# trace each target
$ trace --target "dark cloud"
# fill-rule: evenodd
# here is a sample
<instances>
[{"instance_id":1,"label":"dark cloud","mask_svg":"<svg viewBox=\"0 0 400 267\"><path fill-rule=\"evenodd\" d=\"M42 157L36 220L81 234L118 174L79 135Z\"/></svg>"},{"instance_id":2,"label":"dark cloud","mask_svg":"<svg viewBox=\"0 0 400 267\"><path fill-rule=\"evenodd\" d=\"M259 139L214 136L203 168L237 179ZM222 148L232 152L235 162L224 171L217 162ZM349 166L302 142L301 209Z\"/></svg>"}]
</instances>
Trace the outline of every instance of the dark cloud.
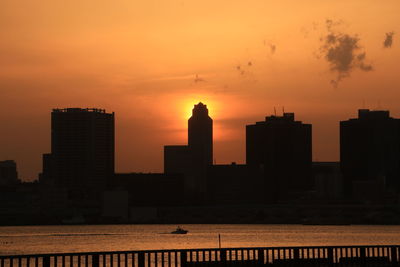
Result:
<instances>
[{"instance_id":1,"label":"dark cloud","mask_svg":"<svg viewBox=\"0 0 400 267\"><path fill-rule=\"evenodd\" d=\"M383 43L384 48L391 48L393 41L394 32L388 32L387 34L386 32L386 36L385 39Z\"/></svg>"},{"instance_id":2,"label":"dark cloud","mask_svg":"<svg viewBox=\"0 0 400 267\"><path fill-rule=\"evenodd\" d=\"M360 38L356 35L352 35L334 30L335 26L342 25L341 21L326 20L326 26L327 34L320 39L322 43L320 47L320 52L330 65L330 70L337 75L336 79L332 80L331 83L334 87L337 87L342 79L349 76L353 70L358 69L368 72L373 70L373 66L366 62L366 53L360 44Z\"/></svg>"}]
</instances>

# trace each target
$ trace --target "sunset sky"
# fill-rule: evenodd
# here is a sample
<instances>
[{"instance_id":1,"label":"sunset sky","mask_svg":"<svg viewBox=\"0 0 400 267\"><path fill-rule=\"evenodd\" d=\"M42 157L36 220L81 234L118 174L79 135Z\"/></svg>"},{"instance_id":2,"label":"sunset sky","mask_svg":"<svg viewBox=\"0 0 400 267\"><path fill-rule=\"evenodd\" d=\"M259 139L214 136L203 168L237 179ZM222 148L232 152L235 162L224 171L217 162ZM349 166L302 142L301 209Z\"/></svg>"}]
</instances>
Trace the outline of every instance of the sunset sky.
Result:
<instances>
[{"instance_id":1,"label":"sunset sky","mask_svg":"<svg viewBox=\"0 0 400 267\"><path fill-rule=\"evenodd\" d=\"M205 0L148 0L144 1L130 0L68 0L0 0L0 160L16 159L20 178L33 181L41 170L41 154L50 152L50 113L53 108L76 107L91 107L104 108L116 115L116 172L161 172L163 168L163 145L183 144L187 143L187 122L194 104L201 101L207 105L214 122L214 158L218 164L245 161L245 125L262 120L276 110L280 115L283 107L288 112L295 112L296 119L313 125L313 159L319 161L339 160L339 121L355 117L359 108L389 109L393 117L400 117L400 0L309 0L291 1L249 0L245 1Z\"/></svg>"}]
</instances>

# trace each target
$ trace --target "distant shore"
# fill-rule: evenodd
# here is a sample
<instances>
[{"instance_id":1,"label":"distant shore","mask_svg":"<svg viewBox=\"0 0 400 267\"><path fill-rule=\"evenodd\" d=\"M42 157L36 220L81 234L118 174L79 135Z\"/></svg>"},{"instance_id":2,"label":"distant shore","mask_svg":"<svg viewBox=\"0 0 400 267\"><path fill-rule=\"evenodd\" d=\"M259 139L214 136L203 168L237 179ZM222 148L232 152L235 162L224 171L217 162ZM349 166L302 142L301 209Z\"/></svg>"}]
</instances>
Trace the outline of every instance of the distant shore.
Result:
<instances>
[{"instance_id":1,"label":"distant shore","mask_svg":"<svg viewBox=\"0 0 400 267\"><path fill-rule=\"evenodd\" d=\"M293 205L280 205L242 206L214 206L170 207L149 207L131 208L129 212L125 217L77 216L71 216L63 218L58 218L45 214L16 214L2 217L0 224L4 226L21 225L50 225L93 224L293 224L316 225L400 225L400 207L396 205Z\"/></svg>"}]
</instances>

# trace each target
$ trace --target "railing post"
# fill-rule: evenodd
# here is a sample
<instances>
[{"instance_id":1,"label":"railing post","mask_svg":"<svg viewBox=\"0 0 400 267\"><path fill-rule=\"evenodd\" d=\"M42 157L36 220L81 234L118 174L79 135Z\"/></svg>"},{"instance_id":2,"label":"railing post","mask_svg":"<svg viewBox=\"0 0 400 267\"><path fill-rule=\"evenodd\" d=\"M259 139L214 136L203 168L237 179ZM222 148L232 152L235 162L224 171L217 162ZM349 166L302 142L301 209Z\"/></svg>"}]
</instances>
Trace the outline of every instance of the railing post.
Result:
<instances>
[{"instance_id":1,"label":"railing post","mask_svg":"<svg viewBox=\"0 0 400 267\"><path fill-rule=\"evenodd\" d=\"M92 267L99 267L100 259L100 255L98 254L94 254L96 255L92 255Z\"/></svg>"},{"instance_id":2,"label":"railing post","mask_svg":"<svg viewBox=\"0 0 400 267\"><path fill-rule=\"evenodd\" d=\"M333 266L334 262L335 264L334 259L334 254L333 256L334 252L333 254L334 251L332 247L328 247L327 249L327 253L328 259L329 264Z\"/></svg>"},{"instance_id":3,"label":"railing post","mask_svg":"<svg viewBox=\"0 0 400 267\"><path fill-rule=\"evenodd\" d=\"M362 265L360 266L365 266L366 260L366 249L368 248L364 247L361 247L360 250L360 255L361 263ZM379 251L378 252L379 254Z\"/></svg>"},{"instance_id":4,"label":"railing post","mask_svg":"<svg viewBox=\"0 0 400 267\"><path fill-rule=\"evenodd\" d=\"M219 250L220 254L220 261L222 262L226 262L227 258L227 250L225 249L221 249Z\"/></svg>"},{"instance_id":5,"label":"railing post","mask_svg":"<svg viewBox=\"0 0 400 267\"><path fill-rule=\"evenodd\" d=\"M295 262L299 262L298 261L300 258L300 249L298 248L294 248L293 251L293 260L294 258Z\"/></svg>"},{"instance_id":6,"label":"railing post","mask_svg":"<svg viewBox=\"0 0 400 267\"><path fill-rule=\"evenodd\" d=\"M138 267L144 267L145 265L145 253L143 252L139 252L138 255Z\"/></svg>"},{"instance_id":7,"label":"railing post","mask_svg":"<svg viewBox=\"0 0 400 267\"><path fill-rule=\"evenodd\" d=\"M180 267L185 267L187 264L187 252L185 251L181 251L180 254Z\"/></svg>"},{"instance_id":8,"label":"railing post","mask_svg":"<svg viewBox=\"0 0 400 267\"><path fill-rule=\"evenodd\" d=\"M258 249L258 266L263 266L264 264L264 249Z\"/></svg>"},{"instance_id":9,"label":"railing post","mask_svg":"<svg viewBox=\"0 0 400 267\"><path fill-rule=\"evenodd\" d=\"M44 256L43 259L42 266L45 267L50 267L50 256Z\"/></svg>"},{"instance_id":10,"label":"railing post","mask_svg":"<svg viewBox=\"0 0 400 267\"><path fill-rule=\"evenodd\" d=\"M398 264L398 259L397 248L395 247L391 247L391 261L393 266L397 266Z\"/></svg>"}]
</instances>

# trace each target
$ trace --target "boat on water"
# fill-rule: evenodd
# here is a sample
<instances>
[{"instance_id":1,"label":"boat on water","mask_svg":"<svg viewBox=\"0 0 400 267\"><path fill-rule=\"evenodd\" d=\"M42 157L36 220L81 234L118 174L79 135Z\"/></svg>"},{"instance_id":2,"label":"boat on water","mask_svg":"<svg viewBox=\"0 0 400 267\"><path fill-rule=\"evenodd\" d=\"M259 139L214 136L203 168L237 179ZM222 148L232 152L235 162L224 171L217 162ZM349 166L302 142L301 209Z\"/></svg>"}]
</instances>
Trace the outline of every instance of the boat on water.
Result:
<instances>
[{"instance_id":1,"label":"boat on water","mask_svg":"<svg viewBox=\"0 0 400 267\"><path fill-rule=\"evenodd\" d=\"M188 230L184 230L184 229L178 226L175 231L172 231L171 234L187 234L188 232Z\"/></svg>"}]
</instances>

